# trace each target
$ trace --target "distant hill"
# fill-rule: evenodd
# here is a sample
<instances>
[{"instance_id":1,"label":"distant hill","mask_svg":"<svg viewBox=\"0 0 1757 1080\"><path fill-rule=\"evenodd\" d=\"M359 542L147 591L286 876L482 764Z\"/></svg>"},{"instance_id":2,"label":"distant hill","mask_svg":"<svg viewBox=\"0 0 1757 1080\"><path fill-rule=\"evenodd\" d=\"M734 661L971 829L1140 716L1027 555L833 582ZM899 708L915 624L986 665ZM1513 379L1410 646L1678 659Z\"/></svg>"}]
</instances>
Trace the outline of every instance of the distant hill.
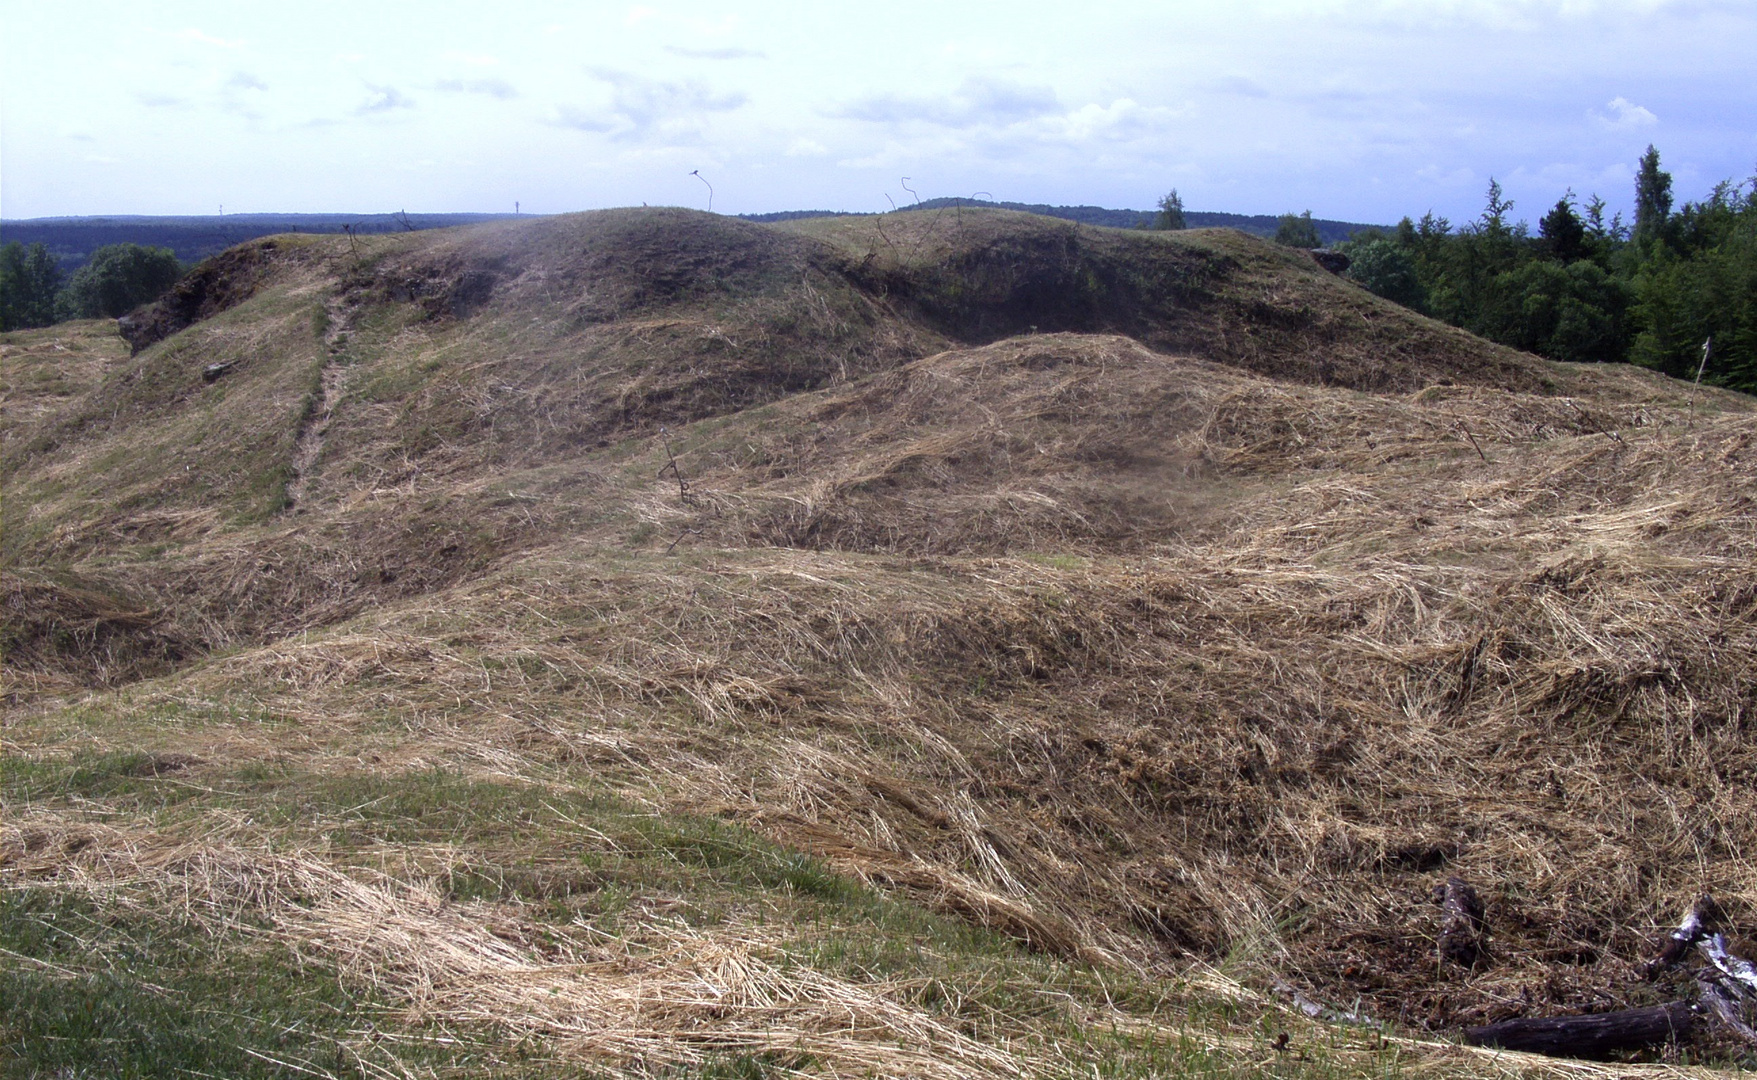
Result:
<instances>
[{"instance_id":1,"label":"distant hill","mask_svg":"<svg viewBox=\"0 0 1757 1080\"><path fill-rule=\"evenodd\" d=\"M197 262L237 244L258 237L282 233L342 233L347 226L364 235L441 228L507 218L512 214L247 214L192 216L143 216L59 217L0 221L0 242L42 243L57 260L64 274L82 266L96 249L110 244L130 243L169 248L185 263Z\"/></svg>"},{"instance_id":2,"label":"distant hill","mask_svg":"<svg viewBox=\"0 0 1757 1080\"><path fill-rule=\"evenodd\" d=\"M929 210L961 207L991 207L1029 213L1098 226L1133 229L1146 226L1155 217L1155 211L1104 208L1095 206L1058 206L968 199L936 198L903 208L907 210ZM1186 221L1191 228L1230 227L1255 235L1273 238L1280 220L1277 215L1246 215L1218 212L1185 211ZM1328 245L1344 241L1357 231L1385 226L1314 218L1321 241ZM747 221L776 222L816 217L854 216L846 212L828 211L785 211L776 213L742 215Z\"/></svg>"}]
</instances>

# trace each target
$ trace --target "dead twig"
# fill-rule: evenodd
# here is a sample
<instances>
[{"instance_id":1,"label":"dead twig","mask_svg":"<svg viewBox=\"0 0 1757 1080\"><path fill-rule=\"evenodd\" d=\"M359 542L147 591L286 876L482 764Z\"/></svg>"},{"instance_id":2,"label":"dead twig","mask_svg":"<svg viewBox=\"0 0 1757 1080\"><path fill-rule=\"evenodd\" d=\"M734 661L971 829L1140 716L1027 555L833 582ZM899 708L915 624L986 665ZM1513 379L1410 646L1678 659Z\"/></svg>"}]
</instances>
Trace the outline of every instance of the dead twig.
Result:
<instances>
[{"instance_id":1,"label":"dead twig","mask_svg":"<svg viewBox=\"0 0 1757 1080\"><path fill-rule=\"evenodd\" d=\"M1478 454L1482 461L1487 462L1486 455L1472 432L1460 421L1457 425L1458 430L1464 434Z\"/></svg>"},{"instance_id":2,"label":"dead twig","mask_svg":"<svg viewBox=\"0 0 1757 1080\"><path fill-rule=\"evenodd\" d=\"M680 533L671 543L666 549L665 554L670 555L686 535L700 535L702 530L695 528L685 528Z\"/></svg>"},{"instance_id":3,"label":"dead twig","mask_svg":"<svg viewBox=\"0 0 1757 1080\"><path fill-rule=\"evenodd\" d=\"M678 481L680 498L684 503L693 505L694 500L689 491L687 481L683 478L677 461L670 445L668 435L668 429L662 426L660 430L661 438L668 457L667 463L657 474L658 478L663 478L668 470Z\"/></svg>"},{"instance_id":4,"label":"dead twig","mask_svg":"<svg viewBox=\"0 0 1757 1080\"><path fill-rule=\"evenodd\" d=\"M1712 335L1704 341L1702 348L1702 357L1693 384L1690 412L1690 424L1693 426L1699 395L1701 380L1712 352Z\"/></svg>"}]
</instances>

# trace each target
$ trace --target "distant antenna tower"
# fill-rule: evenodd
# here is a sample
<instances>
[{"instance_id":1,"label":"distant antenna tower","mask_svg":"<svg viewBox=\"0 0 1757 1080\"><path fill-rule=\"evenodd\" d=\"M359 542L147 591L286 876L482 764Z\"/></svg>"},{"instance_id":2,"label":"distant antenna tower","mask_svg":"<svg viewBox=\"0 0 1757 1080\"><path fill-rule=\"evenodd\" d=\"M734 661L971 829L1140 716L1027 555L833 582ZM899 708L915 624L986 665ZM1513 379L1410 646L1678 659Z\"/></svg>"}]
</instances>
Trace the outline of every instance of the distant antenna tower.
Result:
<instances>
[{"instance_id":1,"label":"distant antenna tower","mask_svg":"<svg viewBox=\"0 0 1757 1080\"><path fill-rule=\"evenodd\" d=\"M708 208L708 212L712 213L712 206L714 191L710 182L700 175L699 170L692 170L691 175L696 177L702 181L708 188L709 193Z\"/></svg>"}]
</instances>

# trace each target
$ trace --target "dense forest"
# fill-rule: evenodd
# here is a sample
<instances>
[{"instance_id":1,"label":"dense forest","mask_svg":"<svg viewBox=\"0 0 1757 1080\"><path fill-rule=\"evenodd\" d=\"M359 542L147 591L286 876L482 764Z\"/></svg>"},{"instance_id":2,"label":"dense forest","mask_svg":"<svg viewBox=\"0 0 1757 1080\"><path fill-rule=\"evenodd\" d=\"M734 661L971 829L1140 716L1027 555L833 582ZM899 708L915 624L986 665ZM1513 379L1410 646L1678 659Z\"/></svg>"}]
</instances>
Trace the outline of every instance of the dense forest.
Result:
<instances>
[{"instance_id":1,"label":"dense forest","mask_svg":"<svg viewBox=\"0 0 1757 1080\"><path fill-rule=\"evenodd\" d=\"M1720 182L1706 198L1674 208L1671 176L1661 168L1659 152L1650 145L1635 175L1635 210L1632 224L1615 215L1606 220L1604 200L1594 196L1582 206L1570 190L1540 220L1535 235L1526 222L1511 220L1512 203L1492 179L1482 215L1460 227L1430 213L1417 222L1406 217L1394 230L1368 230L1338 246L1351 257L1350 275L1376 293L1500 343L1565 361L1626 361L1744 391L1757 393L1757 179Z\"/></svg>"}]
</instances>

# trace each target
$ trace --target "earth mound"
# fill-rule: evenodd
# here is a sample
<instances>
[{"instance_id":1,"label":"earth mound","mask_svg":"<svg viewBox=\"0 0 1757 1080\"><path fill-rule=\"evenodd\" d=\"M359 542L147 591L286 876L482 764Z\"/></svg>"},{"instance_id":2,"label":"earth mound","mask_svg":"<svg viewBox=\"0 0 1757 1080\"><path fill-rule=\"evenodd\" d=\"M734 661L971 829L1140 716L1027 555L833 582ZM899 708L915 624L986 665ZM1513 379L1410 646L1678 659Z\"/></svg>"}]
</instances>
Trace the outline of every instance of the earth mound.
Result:
<instances>
[{"instance_id":1,"label":"earth mound","mask_svg":"<svg viewBox=\"0 0 1757 1080\"><path fill-rule=\"evenodd\" d=\"M1275 998L1287 989L1393 1026L1333 1048L1333 1076L1383 1072L1385 1047L1460 1076L1487 1065L1431 1038L1462 1023L1663 1002L1678 989L1634 978L1657 935L1710 886L1740 926L1755 918L1748 723L1757 708L1757 416L1747 399L1624 368L1563 366L1495 347L1382 302L1293 253L1232 233L1136 234L956 210L763 226L674 210L618 211L368 239L280 237L228 255L135 325L179 328L134 354L99 323L9 335L0 343L9 703L1 866L46 903L191 919L205 941L246 929L376 999L412 1041L428 1022L511 1069L509 1041L625 1073L716 1064L883 1075L1084 1075L1073 1033L1109 1029L1117 1076L1255 1067L1277 1029L1320 1040ZM1456 874L1484 897L1490 946L1472 969L1439 957L1432 888Z\"/></svg>"}]
</instances>

